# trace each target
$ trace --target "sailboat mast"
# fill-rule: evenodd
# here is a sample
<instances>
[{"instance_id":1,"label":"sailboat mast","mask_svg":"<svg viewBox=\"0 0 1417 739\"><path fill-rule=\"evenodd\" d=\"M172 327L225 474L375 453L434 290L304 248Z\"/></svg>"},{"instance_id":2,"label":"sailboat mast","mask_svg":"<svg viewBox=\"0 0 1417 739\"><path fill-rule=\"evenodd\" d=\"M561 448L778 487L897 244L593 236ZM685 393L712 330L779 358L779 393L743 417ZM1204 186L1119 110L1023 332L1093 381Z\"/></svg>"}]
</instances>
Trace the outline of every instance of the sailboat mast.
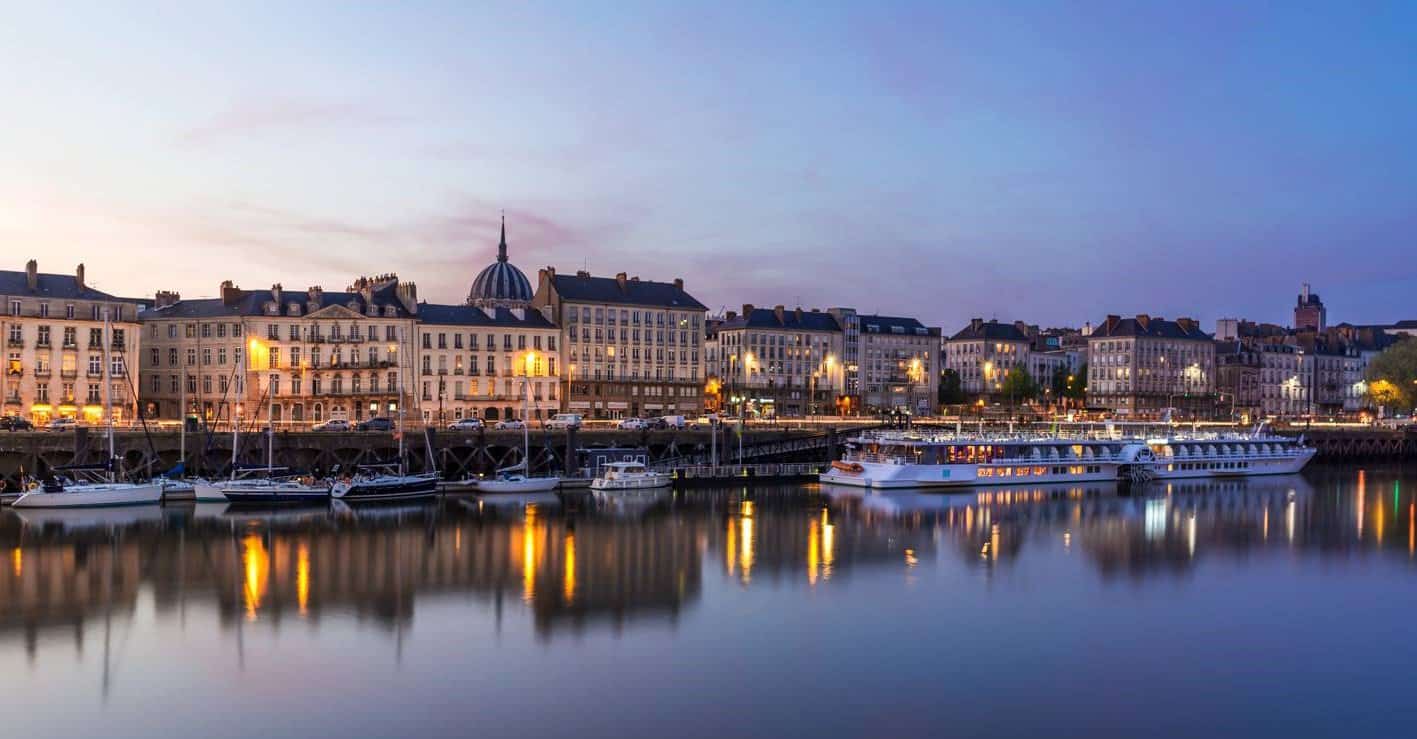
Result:
<instances>
[{"instance_id":1,"label":"sailboat mast","mask_svg":"<svg viewBox=\"0 0 1417 739\"><path fill-rule=\"evenodd\" d=\"M268 421L267 438L268 442L267 457L267 476L269 477L272 472L273 466L274 412L274 388L269 384L274 381L268 378L268 410L267 408Z\"/></svg>"},{"instance_id":2,"label":"sailboat mast","mask_svg":"<svg viewBox=\"0 0 1417 739\"><path fill-rule=\"evenodd\" d=\"M103 310L103 367L102 375L103 379L103 394L104 412L106 420L108 437L108 464L112 466L115 455L111 389L110 345L111 341L110 335L111 327L109 310L106 306Z\"/></svg>"},{"instance_id":3,"label":"sailboat mast","mask_svg":"<svg viewBox=\"0 0 1417 739\"><path fill-rule=\"evenodd\" d=\"M238 453L238 446L239 420L233 407L232 414L232 439L231 462L231 469L230 476L233 481L236 476L236 469ZM184 420L184 438L185 436L185 418Z\"/></svg>"},{"instance_id":4,"label":"sailboat mast","mask_svg":"<svg viewBox=\"0 0 1417 739\"><path fill-rule=\"evenodd\" d=\"M405 401L404 393L405 381L403 368L404 356L407 352L405 345L406 334L404 328L400 326L398 348L398 355L396 359L398 383L398 413L397 428L399 472L400 476L405 475L404 460L405 449L404 436Z\"/></svg>"},{"instance_id":5,"label":"sailboat mast","mask_svg":"<svg viewBox=\"0 0 1417 739\"><path fill-rule=\"evenodd\" d=\"M183 366L182 371L183 375L179 387L179 427L180 431L179 440L179 463L185 467L186 454L185 449L186 403L185 396L186 374L186 368Z\"/></svg>"},{"instance_id":6,"label":"sailboat mast","mask_svg":"<svg viewBox=\"0 0 1417 739\"><path fill-rule=\"evenodd\" d=\"M529 430L530 426L529 421L530 416L529 412L530 400L530 373L529 370L527 374L524 378L524 407L522 416L524 436L524 454L523 458L524 474L529 478L531 475L529 447Z\"/></svg>"}]
</instances>

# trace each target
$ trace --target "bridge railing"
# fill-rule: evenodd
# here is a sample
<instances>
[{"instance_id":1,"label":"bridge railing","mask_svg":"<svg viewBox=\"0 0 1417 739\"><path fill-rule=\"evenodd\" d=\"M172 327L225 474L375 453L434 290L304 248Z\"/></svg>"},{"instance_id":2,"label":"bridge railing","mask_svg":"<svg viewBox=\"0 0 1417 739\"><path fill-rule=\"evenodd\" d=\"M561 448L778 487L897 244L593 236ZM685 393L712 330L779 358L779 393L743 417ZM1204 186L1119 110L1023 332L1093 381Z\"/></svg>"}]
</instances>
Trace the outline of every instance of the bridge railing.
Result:
<instances>
[{"instance_id":1,"label":"bridge railing","mask_svg":"<svg viewBox=\"0 0 1417 739\"><path fill-rule=\"evenodd\" d=\"M724 479L742 477L792 477L813 476L821 473L825 466L821 463L762 463L758 464L726 465L694 465L671 468L667 471L671 472L676 479L686 480L701 479Z\"/></svg>"}]
</instances>

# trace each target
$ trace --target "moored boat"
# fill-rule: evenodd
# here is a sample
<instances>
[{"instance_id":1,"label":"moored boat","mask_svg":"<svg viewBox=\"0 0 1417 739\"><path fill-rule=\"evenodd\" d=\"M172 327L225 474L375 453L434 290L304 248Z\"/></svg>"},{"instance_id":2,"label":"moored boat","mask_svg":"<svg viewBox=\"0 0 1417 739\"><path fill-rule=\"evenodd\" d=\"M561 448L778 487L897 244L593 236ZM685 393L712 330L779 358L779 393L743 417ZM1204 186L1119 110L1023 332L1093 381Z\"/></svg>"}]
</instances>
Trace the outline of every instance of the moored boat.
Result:
<instances>
[{"instance_id":1,"label":"moored boat","mask_svg":"<svg viewBox=\"0 0 1417 739\"><path fill-rule=\"evenodd\" d=\"M595 491L622 491L647 490L666 487L671 484L671 478L666 474L649 470L643 462L623 461L621 462L611 462L604 465L601 472L591 484L591 489Z\"/></svg>"}]
</instances>

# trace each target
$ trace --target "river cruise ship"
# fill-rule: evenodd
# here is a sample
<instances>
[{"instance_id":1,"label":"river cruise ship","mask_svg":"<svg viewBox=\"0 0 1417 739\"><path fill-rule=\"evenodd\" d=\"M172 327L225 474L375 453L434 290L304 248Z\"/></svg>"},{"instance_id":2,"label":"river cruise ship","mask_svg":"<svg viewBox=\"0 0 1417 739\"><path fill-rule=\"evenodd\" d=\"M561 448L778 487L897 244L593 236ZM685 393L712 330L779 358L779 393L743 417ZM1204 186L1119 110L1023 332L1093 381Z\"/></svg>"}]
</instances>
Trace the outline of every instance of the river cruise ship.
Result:
<instances>
[{"instance_id":1,"label":"river cruise ship","mask_svg":"<svg viewBox=\"0 0 1417 739\"><path fill-rule=\"evenodd\" d=\"M1147 473L1155 462L1154 451L1140 438L1121 438L1109 433L1060 435L1039 433L981 434L948 433L871 432L849 440L846 455L820 476L820 482L874 488L956 487L990 484L1026 484L1064 482L1113 481Z\"/></svg>"},{"instance_id":2,"label":"river cruise ship","mask_svg":"<svg viewBox=\"0 0 1417 739\"><path fill-rule=\"evenodd\" d=\"M1314 457L1317 449L1304 445L1302 436L1297 439L1266 433L1261 428L1249 433L1224 432L1212 433L1195 431L1149 436L1146 442L1156 458L1154 478L1173 479L1219 477L1236 477L1298 473Z\"/></svg>"},{"instance_id":3,"label":"river cruise ship","mask_svg":"<svg viewBox=\"0 0 1417 739\"><path fill-rule=\"evenodd\" d=\"M1132 429L1109 428L1099 431L1072 431L1061 433L960 433L869 432L849 440L844 458L835 462L818 478L824 483L873 488L914 488L1114 481L1139 482L1162 479L1290 474L1300 471L1316 452L1297 439L1265 434L1258 430L1252 433L1183 433L1170 429L1158 434L1131 433Z\"/></svg>"}]
</instances>

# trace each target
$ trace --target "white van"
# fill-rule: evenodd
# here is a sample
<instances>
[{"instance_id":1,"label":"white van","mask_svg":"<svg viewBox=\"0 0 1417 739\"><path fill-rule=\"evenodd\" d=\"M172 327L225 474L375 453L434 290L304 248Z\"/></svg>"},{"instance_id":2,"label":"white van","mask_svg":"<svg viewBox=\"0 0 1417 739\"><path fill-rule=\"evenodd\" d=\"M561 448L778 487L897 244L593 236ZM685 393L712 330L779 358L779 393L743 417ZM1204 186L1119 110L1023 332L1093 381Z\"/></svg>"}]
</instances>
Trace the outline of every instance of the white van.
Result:
<instances>
[{"instance_id":1,"label":"white van","mask_svg":"<svg viewBox=\"0 0 1417 739\"><path fill-rule=\"evenodd\" d=\"M684 429L690 426L684 415L668 415L658 418L660 428Z\"/></svg>"},{"instance_id":2,"label":"white van","mask_svg":"<svg viewBox=\"0 0 1417 739\"><path fill-rule=\"evenodd\" d=\"M557 414L545 422L545 428L550 429L565 429L580 428L582 424L582 416L578 414L568 414Z\"/></svg>"}]
</instances>

